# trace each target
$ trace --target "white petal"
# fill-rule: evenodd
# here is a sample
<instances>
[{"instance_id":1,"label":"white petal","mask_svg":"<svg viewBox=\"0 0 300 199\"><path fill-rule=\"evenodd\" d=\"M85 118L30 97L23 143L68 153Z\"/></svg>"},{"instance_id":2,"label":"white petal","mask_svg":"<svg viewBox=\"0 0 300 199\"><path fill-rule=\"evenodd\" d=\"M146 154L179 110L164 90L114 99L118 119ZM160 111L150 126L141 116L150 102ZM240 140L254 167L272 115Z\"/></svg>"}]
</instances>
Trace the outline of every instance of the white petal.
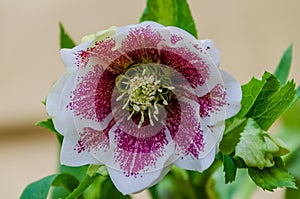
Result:
<instances>
[{"instance_id":1,"label":"white petal","mask_svg":"<svg viewBox=\"0 0 300 199\"><path fill-rule=\"evenodd\" d=\"M220 53L218 49L216 47L213 41L209 39L205 40L200 40L200 42L208 55L212 60L215 64L217 66L219 66L220 62Z\"/></svg>"},{"instance_id":2,"label":"white petal","mask_svg":"<svg viewBox=\"0 0 300 199\"><path fill-rule=\"evenodd\" d=\"M241 107L241 104L240 104L242 97L242 92L241 87L237 80L234 78L229 74L227 72L221 71L222 76L225 86L227 94L226 96L226 100L229 104L229 105L226 111L226 118L229 118L233 116L238 113Z\"/></svg>"},{"instance_id":3,"label":"white petal","mask_svg":"<svg viewBox=\"0 0 300 199\"><path fill-rule=\"evenodd\" d=\"M218 150L218 146L223 134L225 127L224 122L220 122L214 126L208 127L202 127L202 128L204 132L204 140L205 144L204 149L203 151L200 151L199 155L196 159L192 154L188 154L179 158L174 164L184 169L197 171L201 172L207 169L213 162L215 158L215 156Z\"/></svg>"},{"instance_id":4,"label":"white petal","mask_svg":"<svg viewBox=\"0 0 300 199\"><path fill-rule=\"evenodd\" d=\"M63 135L67 135L68 133L72 134L76 133L76 130L73 119L73 116L70 110L67 110L68 103L69 105L71 92L75 83L76 77L76 73L70 73L66 72L61 78L53 87L52 89L49 93L47 97L46 104L46 108L48 113L50 117L52 117L54 124L56 130Z\"/></svg>"},{"instance_id":5,"label":"white petal","mask_svg":"<svg viewBox=\"0 0 300 199\"><path fill-rule=\"evenodd\" d=\"M88 42L82 43L78 45L72 49L61 49L60 52L62 60L67 70L70 72L76 71L78 68L77 64L76 66L76 61L77 53L83 50L85 50L91 45L92 41L93 40L89 40Z\"/></svg>"},{"instance_id":6,"label":"white petal","mask_svg":"<svg viewBox=\"0 0 300 199\"><path fill-rule=\"evenodd\" d=\"M193 157L189 155L178 159L174 164L181 168L189 170L197 171L201 172L207 169L213 162L215 158L215 155L217 150L217 146L214 146L205 157L197 159L191 158Z\"/></svg>"},{"instance_id":7,"label":"white petal","mask_svg":"<svg viewBox=\"0 0 300 199\"><path fill-rule=\"evenodd\" d=\"M136 193L142 191L155 184L159 182L167 173L170 169L170 167L166 167L162 169L147 173L140 174L133 176L125 176L125 174L121 171L119 171L109 167L107 167L110 177L112 181L118 190L125 195L128 194Z\"/></svg>"},{"instance_id":8,"label":"white petal","mask_svg":"<svg viewBox=\"0 0 300 199\"><path fill-rule=\"evenodd\" d=\"M61 164L69 166L80 166L90 164L100 164L102 163L97 160L90 154L86 151L84 151L78 152L78 150L74 150L76 145L78 144L79 136L78 137L74 136L73 137L69 136L65 136L62 144L60 160Z\"/></svg>"},{"instance_id":9,"label":"white petal","mask_svg":"<svg viewBox=\"0 0 300 199\"><path fill-rule=\"evenodd\" d=\"M169 26L165 28L167 29L174 33L176 32L177 34L183 36L183 38L187 38L191 41L195 40L193 41L196 42L196 38L192 35L186 31L180 28L173 26Z\"/></svg>"}]
</instances>

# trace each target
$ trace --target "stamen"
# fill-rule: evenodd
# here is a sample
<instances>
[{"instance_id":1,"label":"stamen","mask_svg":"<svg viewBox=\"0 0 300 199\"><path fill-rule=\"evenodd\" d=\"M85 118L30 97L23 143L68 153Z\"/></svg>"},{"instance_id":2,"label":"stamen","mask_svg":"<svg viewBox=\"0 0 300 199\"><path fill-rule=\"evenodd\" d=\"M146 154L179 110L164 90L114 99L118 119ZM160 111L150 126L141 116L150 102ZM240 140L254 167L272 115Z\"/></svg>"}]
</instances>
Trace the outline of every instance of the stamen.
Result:
<instances>
[{"instance_id":1,"label":"stamen","mask_svg":"<svg viewBox=\"0 0 300 199\"><path fill-rule=\"evenodd\" d=\"M157 70L150 65L144 68L136 67L130 69L123 75L118 79L121 81L118 85L120 86L119 90L120 94L116 99L116 101L120 101L124 103L122 109L126 109L131 113L126 120L130 120L134 114L140 114L140 120L138 124L138 128L141 128L145 120L145 114L148 118L151 126L154 126L154 122L153 118L157 121L159 121L158 116L160 112L158 106L159 105L161 106L168 105L170 97L170 91L176 88L170 85L172 80L165 78L163 70ZM159 80L162 76L163 81ZM121 84L125 85L127 86L122 86Z\"/></svg>"}]
</instances>

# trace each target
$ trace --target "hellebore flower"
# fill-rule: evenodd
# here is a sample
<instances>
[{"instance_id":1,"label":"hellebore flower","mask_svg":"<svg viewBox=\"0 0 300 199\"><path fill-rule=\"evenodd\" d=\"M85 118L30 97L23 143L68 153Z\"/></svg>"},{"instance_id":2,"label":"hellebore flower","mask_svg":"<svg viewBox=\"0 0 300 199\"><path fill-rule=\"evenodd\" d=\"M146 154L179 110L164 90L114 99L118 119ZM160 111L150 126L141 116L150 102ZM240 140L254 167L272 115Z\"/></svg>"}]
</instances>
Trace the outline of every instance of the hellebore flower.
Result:
<instances>
[{"instance_id":1,"label":"hellebore flower","mask_svg":"<svg viewBox=\"0 0 300 199\"><path fill-rule=\"evenodd\" d=\"M220 56L212 41L208 40L199 41L185 31L175 27L166 27L153 22L144 22L136 25L115 27L84 37L81 44L72 49L61 49L61 56L67 71L55 85L49 94L47 100L47 111L53 119L56 130L64 136L61 152L61 163L70 166L79 166L87 164L105 164L112 180L116 187L124 194L139 192L159 182L169 170L172 164L184 169L202 171L208 168L214 160L224 129L224 120L236 114L240 110L241 88L237 81L232 77L218 68Z\"/></svg>"}]
</instances>

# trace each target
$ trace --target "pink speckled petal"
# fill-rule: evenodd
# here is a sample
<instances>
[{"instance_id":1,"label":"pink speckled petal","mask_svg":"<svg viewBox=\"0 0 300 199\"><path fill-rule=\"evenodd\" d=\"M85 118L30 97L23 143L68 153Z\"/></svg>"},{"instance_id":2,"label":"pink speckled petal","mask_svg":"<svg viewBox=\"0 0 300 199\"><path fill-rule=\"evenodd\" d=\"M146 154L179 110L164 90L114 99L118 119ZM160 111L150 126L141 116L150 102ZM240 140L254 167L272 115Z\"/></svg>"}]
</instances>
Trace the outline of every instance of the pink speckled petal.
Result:
<instances>
[{"instance_id":1,"label":"pink speckled petal","mask_svg":"<svg viewBox=\"0 0 300 199\"><path fill-rule=\"evenodd\" d=\"M152 172L155 170L160 169L166 166L166 163L172 154L174 147L173 143L170 143L170 138L169 133L166 128L162 128L161 131L150 137L142 138L144 137L134 136L125 132L118 126L114 131L110 131L110 138L114 140L111 141L113 147L114 155L109 161L109 166L116 169L122 171L124 175L129 176L136 176L140 175L144 173Z\"/></svg>"},{"instance_id":2,"label":"pink speckled petal","mask_svg":"<svg viewBox=\"0 0 300 199\"><path fill-rule=\"evenodd\" d=\"M217 153L218 149L219 141L220 143L225 127L224 122L220 122L216 124L217 125L206 127L208 126L202 126L203 132L203 137L205 144L204 143L204 148L201 149L197 147L197 140L194 140L194 141L191 145L189 153L186 154L180 157L174 164L184 169L191 170L193 170L201 172L207 169L213 162L215 158L215 154Z\"/></svg>"},{"instance_id":3,"label":"pink speckled petal","mask_svg":"<svg viewBox=\"0 0 300 199\"><path fill-rule=\"evenodd\" d=\"M200 115L203 120L209 125L213 125L220 121L224 120L236 114L240 109L240 103L242 95L241 88L238 82L229 74L222 71L221 73L224 83L220 83L216 85L209 92L203 96L198 98L198 102L200 105Z\"/></svg>"},{"instance_id":4,"label":"pink speckled petal","mask_svg":"<svg viewBox=\"0 0 300 199\"><path fill-rule=\"evenodd\" d=\"M167 174L170 169L170 167L166 167L153 171L146 173L141 174L134 176L127 176L121 171L119 171L109 167L107 167L109 175L110 175L111 179L115 185L118 190L125 195L127 194L136 193L141 191L155 184L160 180Z\"/></svg>"},{"instance_id":5,"label":"pink speckled petal","mask_svg":"<svg viewBox=\"0 0 300 199\"><path fill-rule=\"evenodd\" d=\"M227 109L226 112L226 119L231 117L238 113L241 107L241 104L240 104L242 97L242 92L241 87L237 80L231 76L231 75L224 71L221 71L223 81L224 81L225 86L227 95L226 96L226 100L228 103L229 104Z\"/></svg>"},{"instance_id":6,"label":"pink speckled petal","mask_svg":"<svg viewBox=\"0 0 300 199\"><path fill-rule=\"evenodd\" d=\"M76 88L72 92L68 108L73 112L77 126L77 130L80 131L85 127L90 127L96 129L101 130L105 129L109 122L112 118L111 113L111 101L112 91L115 86L115 78L118 76L108 70L104 70L100 65L96 65L85 69L80 69L78 73Z\"/></svg>"},{"instance_id":7,"label":"pink speckled petal","mask_svg":"<svg viewBox=\"0 0 300 199\"><path fill-rule=\"evenodd\" d=\"M90 41L80 44L72 49L61 49L60 52L62 60L65 66L69 72L76 71L77 69L77 64L76 66L77 58L77 53L85 50L91 45L91 41Z\"/></svg>"},{"instance_id":8,"label":"pink speckled petal","mask_svg":"<svg viewBox=\"0 0 300 199\"><path fill-rule=\"evenodd\" d=\"M61 164L71 166L81 166L89 164L101 164L101 162L97 160L87 151L81 151L79 154L77 149L76 151L76 147L78 147L79 136L69 136L64 138L62 145L60 159Z\"/></svg>"},{"instance_id":9,"label":"pink speckled petal","mask_svg":"<svg viewBox=\"0 0 300 199\"><path fill-rule=\"evenodd\" d=\"M182 156L184 157L178 159L174 164L179 167L185 169L190 170L197 171L201 172L207 169L213 162L215 158L215 155L217 151L216 149L217 147L216 145L214 148L209 151L205 157L197 159L190 155L186 156Z\"/></svg>"},{"instance_id":10,"label":"pink speckled petal","mask_svg":"<svg viewBox=\"0 0 300 199\"><path fill-rule=\"evenodd\" d=\"M213 41L209 39L205 39L207 40L200 40L201 45L202 43L203 49L205 49L207 53L207 54L212 60L215 64L217 66L219 66L220 62L220 53L218 49L216 47Z\"/></svg>"},{"instance_id":11,"label":"pink speckled petal","mask_svg":"<svg viewBox=\"0 0 300 199\"><path fill-rule=\"evenodd\" d=\"M76 130L73 118L72 112L67 109L67 107L68 103L69 105L71 92L75 83L76 79L76 72L70 73L68 72L67 71L53 87L49 94L48 94L46 102L46 108L49 115L52 119L56 130L63 135L66 136L66 135L71 136L76 135Z\"/></svg>"}]
</instances>

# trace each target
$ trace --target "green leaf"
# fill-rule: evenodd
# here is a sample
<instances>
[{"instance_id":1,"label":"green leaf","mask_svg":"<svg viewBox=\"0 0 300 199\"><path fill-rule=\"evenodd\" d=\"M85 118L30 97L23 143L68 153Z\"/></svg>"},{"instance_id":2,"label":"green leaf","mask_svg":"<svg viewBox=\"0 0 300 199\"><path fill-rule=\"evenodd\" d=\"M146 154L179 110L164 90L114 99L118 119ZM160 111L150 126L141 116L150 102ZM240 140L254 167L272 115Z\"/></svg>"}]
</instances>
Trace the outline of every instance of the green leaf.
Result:
<instances>
[{"instance_id":1,"label":"green leaf","mask_svg":"<svg viewBox=\"0 0 300 199\"><path fill-rule=\"evenodd\" d=\"M63 140L63 136L58 132L56 130L53 123L53 120L50 118L47 119L42 121L37 122L36 125L47 129L55 133L60 144L61 144Z\"/></svg>"},{"instance_id":2,"label":"green leaf","mask_svg":"<svg viewBox=\"0 0 300 199\"><path fill-rule=\"evenodd\" d=\"M53 179L52 186L60 187L64 187L67 191L72 192L79 184L79 180L72 175L67 173L61 173L63 174L59 174L54 180Z\"/></svg>"},{"instance_id":3,"label":"green leaf","mask_svg":"<svg viewBox=\"0 0 300 199\"><path fill-rule=\"evenodd\" d=\"M297 189L297 188L294 182L294 177L289 173L287 171L284 166L284 164L281 158L277 157L278 158L274 158L275 164L276 165L270 168L265 168L261 170L257 168L249 168L248 172L250 176L255 183L257 185L264 189L271 191L279 187L286 187L290 188Z\"/></svg>"},{"instance_id":4,"label":"green leaf","mask_svg":"<svg viewBox=\"0 0 300 199\"><path fill-rule=\"evenodd\" d=\"M260 126L263 130L268 130L268 129L276 120L281 115L286 112L286 111L290 106L293 102L295 95L295 83L292 81L290 81L271 96L265 98L261 98L255 102L254 106L247 115L247 116L252 118L255 119Z\"/></svg>"},{"instance_id":5,"label":"green leaf","mask_svg":"<svg viewBox=\"0 0 300 199\"><path fill-rule=\"evenodd\" d=\"M241 132L243 132L245 126L247 122L247 120L245 119L234 119L233 122L226 126L226 131L225 129L224 135L221 142L219 147L221 152L224 154L229 154L233 152L236 146L239 141Z\"/></svg>"},{"instance_id":6,"label":"green leaf","mask_svg":"<svg viewBox=\"0 0 300 199\"><path fill-rule=\"evenodd\" d=\"M265 72L261 80L254 78L251 79L250 82L242 86L242 99L241 103L242 107L240 111L237 115L238 118L244 118L248 113L251 109L253 107L254 107L255 102L263 97L268 97L275 93L279 88L279 83L275 77L271 74L267 72Z\"/></svg>"},{"instance_id":7,"label":"green leaf","mask_svg":"<svg viewBox=\"0 0 300 199\"><path fill-rule=\"evenodd\" d=\"M259 126L253 119L249 118L245 127L244 131L241 136L240 141L236 147L236 151L235 155L243 159L248 167L257 167L262 170L265 167L270 167L274 166L274 157L282 156L288 153L290 151L286 147L284 143L278 138L269 134L262 130L261 130Z\"/></svg>"},{"instance_id":8,"label":"green leaf","mask_svg":"<svg viewBox=\"0 0 300 199\"><path fill-rule=\"evenodd\" d=\"M186 0L147 0L147 4L145 9L140 20L140 22L145 21L154 21L166 26L176 26L180 28L185 30L191 34L196 38L197 38L197 32L193 18L188 4Z\"/></svg>"},{"instance_id":9,"label":"green leaf","mask_svg":"<svg viewBox=\"0 0 300 199\"><path fill-rule=\"evenodd\" d=\"M223 158L224 169L225 175L225 182L226 184L229 183L233 182L235 180L237 169L235 162L235 161L232 157L231 155L224 155Z\"/></svg>"},{"instance_id":10,"label":"green leaf","mask_svg":"<svg viewBox=\"0 0 300 199\"><path fill-rule=\"evenodd\" d=\"M63 26L61 22L59 23L60 33L60 48L72 48L76 46L75 42L72 39L68 34L69 33L66 33Z\"/></svg>"},{"instance_id":11,"label":"green leaf","mask_svg":"<svg viewBox=\"0 0 300 199\"><path fill-rule=\"evenodd\" d=\"M106 179L101 185L101 189L100 198L98 199L105 199L109 198L118 199L130 199L130 197L129 195L125 195L125 196L116 189L110 178L106 178Z\"/></svg>"},{"instance_id":12,"label":"green leaf","mask_svg":"<svg viewBox=\"0 0 300 199\"><path fill-rule=\"evenodd\" d=\"M57 174L55 174L42 178L42 179L37 181L30 184L26 187L21 195L20 199L46 199L50 188L53 181L57 176Z\"/></svg>"},{"instance_id":13,"label":"green leaf","mask_svg":"<svg viewBox=\"0 0 300 199\"><path fill-rule=\"evenodd\" d=\"M282 57L279 64L278 65L274 74L279 80L282 86L283 85L286 83L290 70L292 61L292 54L293 46L291 43L290 46L287 48Z\"/></svg>"},{"instance_id":14,"label":"green leaf","mask_svg":"<svg viewBox=\"0 0 300 199\"><path fill-rule=\"evenodd\" d=\"M66 173L61 173L63 174L54 174L43 178L39 180L28 185L24 190L20 198L21 199L46 199L48 195L49 190L51 186L62 187L64 187L69 193L73 191L79 184L79 182L75 177L71 175Z\"/></svg>"},{"instance_id":15,"label":"green leaf","mask_svg":"<svg viewBox=\"0 0 300 199\"><path fill-rule=\"evenodd\" d=\"M275 121L278 117L282 115L290 106L293 102L295 97L295 85L293 81L289 82L280 88L280 84L275 76L267 72L266 71L261 80L253 78L250 82L243 86L242 87L243 96L241 104L243 105L240 111L237 116L238 118L242 118L246 117L255 119L259 125L263 130L267 130Z\"/></svg>"}]
</instances>

